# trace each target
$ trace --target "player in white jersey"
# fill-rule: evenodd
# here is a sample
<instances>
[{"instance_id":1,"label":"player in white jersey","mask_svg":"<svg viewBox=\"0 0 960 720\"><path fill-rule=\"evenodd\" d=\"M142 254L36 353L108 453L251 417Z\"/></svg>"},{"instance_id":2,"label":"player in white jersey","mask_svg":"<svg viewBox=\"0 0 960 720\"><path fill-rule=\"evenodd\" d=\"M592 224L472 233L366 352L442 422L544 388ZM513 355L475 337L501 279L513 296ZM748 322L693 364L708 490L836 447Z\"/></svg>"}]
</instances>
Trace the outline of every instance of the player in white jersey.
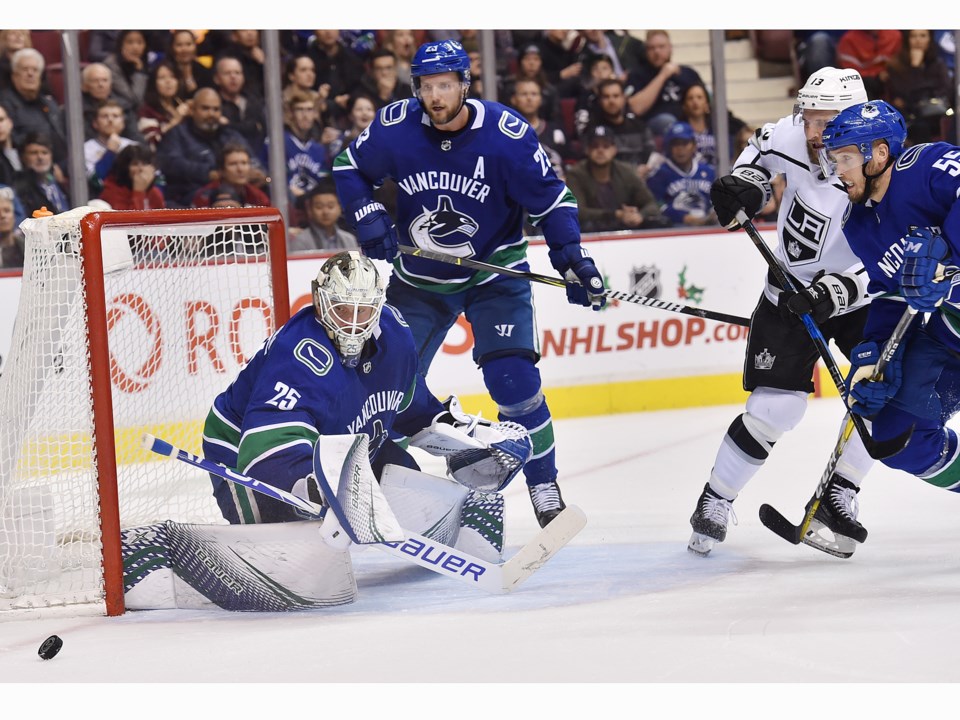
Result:
<instances>
[{"instance_id":1,"label":"player in white jersey","mask_svg":"<svg viewBox=\"0 0 960 720\"><path fill-rule=\"evenodd\" d=\"M720 223L732 231L741 227L734 217L740 209L753 218L771 197L770 180L780 173L786 181L777 222L779 243L774 254L800 293L784 292L771 273L752 317L743 374L743 388L751 393L744 409L727 430L691 520L693 534L687 548L703 556L725 539L732 502L764 463L777 440L799 423L805 412L808 394L813 391L812 372L819 355L799 316L809 312L827 340L832 338L846 355L861 339L868 304L866 271L842 234L842 219L848 203L844 187L835 176L824 177L818 159L824 126L842 109L867 100L862 79L858 71L826 67L813 74L799 92L795 113L760 128L735 162L732 173L716 180L710 193ZM803 541L827 552L830 546L848 553L868 534L857 521L856 492L872 461L857 434L847 445L810 527L816 532ZM837 537L825 540L820 532L825 526Z\"/></svg>"}]
</instances>

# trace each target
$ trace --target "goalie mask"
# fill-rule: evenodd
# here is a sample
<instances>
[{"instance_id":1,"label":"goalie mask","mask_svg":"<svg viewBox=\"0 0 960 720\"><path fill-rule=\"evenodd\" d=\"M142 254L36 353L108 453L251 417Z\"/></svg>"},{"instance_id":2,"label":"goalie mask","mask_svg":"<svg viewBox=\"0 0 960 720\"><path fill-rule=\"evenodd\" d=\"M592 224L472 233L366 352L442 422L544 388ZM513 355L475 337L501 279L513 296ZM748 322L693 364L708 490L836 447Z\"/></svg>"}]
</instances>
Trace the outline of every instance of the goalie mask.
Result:
<instances>
[{"instance_id":1,"label":"goalie mask","mask_svg":"<svg viewBox=\"0 0 960 720\"><path fill-rule=\"evenodd\" d=\"M377 327L385 298L384 285L373 262L356 251L340 252L326 261L312 284L314 306L317 317L338 350L343 364L348 367L355 367L359 362L362 349Z\"/></svg>"}]
</instances>

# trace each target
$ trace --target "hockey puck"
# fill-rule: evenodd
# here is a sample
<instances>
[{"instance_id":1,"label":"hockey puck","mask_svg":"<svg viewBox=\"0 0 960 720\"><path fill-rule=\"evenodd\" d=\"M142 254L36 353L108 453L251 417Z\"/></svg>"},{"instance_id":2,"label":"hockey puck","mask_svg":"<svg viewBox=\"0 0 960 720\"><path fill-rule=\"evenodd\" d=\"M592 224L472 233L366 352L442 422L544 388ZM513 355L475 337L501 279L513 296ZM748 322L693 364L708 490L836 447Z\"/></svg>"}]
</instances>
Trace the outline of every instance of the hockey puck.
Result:
<instances>
[{"instance_id":1,"label":"hockey puck","mask_svg":"<svg viewBox=\"0 0 960 720\"><path fill-rule=\"evenodd\" d=\"M46 660L51 659L57 655L63 646L63 641L58 635L52 635L45 640L41 645L38 651L39 658Z\"/></svg>"}]
</instances>

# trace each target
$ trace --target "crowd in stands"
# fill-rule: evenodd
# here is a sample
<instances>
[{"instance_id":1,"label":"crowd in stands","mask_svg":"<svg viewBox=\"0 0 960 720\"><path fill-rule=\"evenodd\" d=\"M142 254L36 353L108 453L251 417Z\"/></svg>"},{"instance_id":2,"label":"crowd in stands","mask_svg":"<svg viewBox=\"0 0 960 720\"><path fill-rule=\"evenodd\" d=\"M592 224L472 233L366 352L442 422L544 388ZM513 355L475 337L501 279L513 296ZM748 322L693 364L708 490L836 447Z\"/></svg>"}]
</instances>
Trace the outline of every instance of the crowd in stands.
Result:
<instances>
[{"instance_id":1,"label":"crowd in stands","mask_svg":"<svg viewBox=\"0 0 960 720\"><path fill-rule=\"evenodd\" d=\"M555 169L577 195L584 232L715 225L708 191L716 172L718 142L726 142L732 160L755 130L728 112L729 138L713 137L711 98L697 70L674 61L669 32L650 30L641 37L622 30L495 30L496 78L484 78L478 30L304 31L281 31L285 177L272 180L287 187L290 251L353 248L357 243L344 221L330 173L335 156L370 124L380 107L411 96L410 63L419 44L433 39L460 38L472 61L471 97L482 97L483 82L495 82L498 99L518 112L536 132ZM259 30L152 30L84 31L81 51L85 178L70 178L62 80L49 71L61 58L34 47L33 37L53 31L0 30L0 243L3 267L17 261L17 224L43 205L55 213L68 208L71 183L86 182L90 195L117 209L250 206L270 204L267 169L269 149L264 92L264 51ZM940 119L953 105L953 58L943 56L940 31L850 31L794 31L796 72L800 83L812 71L827 64L859 68L871 85L871 96L890 100L907 115L914 143L940 137ZM396 190L389 183L377 192L389 210Z\"/></svg>"}]
</instances>

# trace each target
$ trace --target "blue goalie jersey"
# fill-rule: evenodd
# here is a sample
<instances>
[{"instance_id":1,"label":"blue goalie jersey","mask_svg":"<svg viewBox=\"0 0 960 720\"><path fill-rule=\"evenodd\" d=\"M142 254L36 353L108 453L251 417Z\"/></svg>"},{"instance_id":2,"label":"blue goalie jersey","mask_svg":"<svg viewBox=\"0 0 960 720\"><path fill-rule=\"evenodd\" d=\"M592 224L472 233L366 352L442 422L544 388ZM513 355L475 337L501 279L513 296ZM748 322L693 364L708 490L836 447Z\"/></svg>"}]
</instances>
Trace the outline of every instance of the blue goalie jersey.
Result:
<instances>
[{"instance_id":1,"label":"blue goalie jersey","mask_svg":"<svg viewBox=\"0 0 960 720\"><path fill-rule=\"evenodd\" d=\"M580 241L576 200L563 181L558 178L533 129L512 110L502 104L471 99L466 102L471 116L466 127L459 132L440 132L433 127L417 100L410 98L382 108L372 123L335 159L334 176L341 202L349 215L372 200L372 189L389 177L396 181L398 196L396 224L401 243L526 270L526 241L522 233L525 210L532 224L540 226L552 251ZM396 277L412 285L439 292L457 292L492 279L491 274L401 254L394 263Z\"/></svg>"},{"instance_id":2,"label":"blue goalie jersey","mask_svg":"<svg viewBox=\"0 0 960 720\"><path fill-rule=\"evenodd\" d=\"M318 436L365 432L370 438L371 461L392 428L403 434L413 434L429 424L444 408L428 390L417 370L418 359L411 334L401 316L389 304L384 306L378 330L366 344L357 368L346 368L311 305L300 310L259 349L227 389L216 397L204 427L205 454L242 472L286 490L313 470L312 453Z\"/></svg>"}]
</instances>

